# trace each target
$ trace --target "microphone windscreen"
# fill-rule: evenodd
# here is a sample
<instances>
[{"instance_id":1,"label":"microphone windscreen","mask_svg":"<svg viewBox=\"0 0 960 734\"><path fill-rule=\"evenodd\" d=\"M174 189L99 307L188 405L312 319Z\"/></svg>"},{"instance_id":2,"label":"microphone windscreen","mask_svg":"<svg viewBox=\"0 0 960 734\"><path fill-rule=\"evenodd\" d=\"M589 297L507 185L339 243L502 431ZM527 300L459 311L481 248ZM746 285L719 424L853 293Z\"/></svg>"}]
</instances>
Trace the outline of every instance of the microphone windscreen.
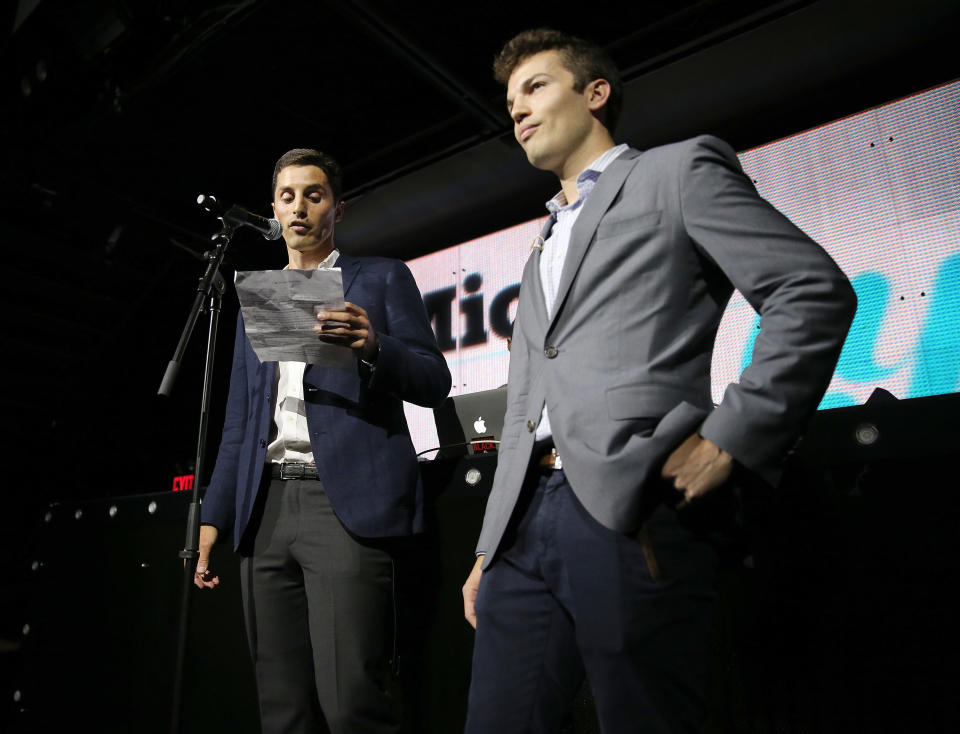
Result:
<instances>
[{"instance_id":1,"label":"microphone windscreen","mask_svg":"<svg viewBox=\"0 0 960 734\"><path fill-rule=\"evenodd\" d=\"M275 240L281 238L282 226L276 218L272 218L267 220L269 224L269 231L263 233L264 238L268 240Z\"/></svg>"}]
</instances>

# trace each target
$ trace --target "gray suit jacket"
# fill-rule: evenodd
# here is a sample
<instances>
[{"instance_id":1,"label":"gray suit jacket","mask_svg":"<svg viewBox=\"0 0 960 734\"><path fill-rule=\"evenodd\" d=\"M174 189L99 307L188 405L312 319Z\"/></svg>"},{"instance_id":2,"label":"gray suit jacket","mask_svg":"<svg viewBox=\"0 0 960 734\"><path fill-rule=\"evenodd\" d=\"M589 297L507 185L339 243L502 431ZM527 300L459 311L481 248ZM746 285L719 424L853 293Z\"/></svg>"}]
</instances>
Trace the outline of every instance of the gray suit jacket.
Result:
<instances>
[{"instance_id":1,"label":"gray suit jacket","mask_svg":"<svg viewBox=\"0 0 960 734\"><path fill-rule=\"evenodd\" d=\"M599 179L574 226L552 318L547 316L539 274L540 251L533 250L524 270L511 350L507 410L497 469L477 549L490 563L514 508L529 463L537 422L546 403L557 449L570 485L584 507L605 527L633 533L644 519L644 490L674 447L697 430L772 485L778 482L783 457L826 390L855 310L856 299L848 280L825 251L758 195L731 148L719 139L705 136L641 152L631 149L612 162ZM752 362L737 384L730 384L720 405L712 407L710 382L712 352L719 321L735 287L762 317ZM648 428L660 418L652 437Z\"/></svg>"}]
</instances>

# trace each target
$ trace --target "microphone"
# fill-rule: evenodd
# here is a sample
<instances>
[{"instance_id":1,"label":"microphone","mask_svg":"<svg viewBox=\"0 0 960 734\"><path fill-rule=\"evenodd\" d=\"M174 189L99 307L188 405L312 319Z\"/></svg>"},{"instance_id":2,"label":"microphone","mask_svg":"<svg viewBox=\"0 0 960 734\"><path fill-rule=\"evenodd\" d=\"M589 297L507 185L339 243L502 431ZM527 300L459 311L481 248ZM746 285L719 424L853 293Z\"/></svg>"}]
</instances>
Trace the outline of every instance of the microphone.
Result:
<instances>
[{"instance_id":1,"label":"microphone","mask_svg":"<svg viewBox=\"0 0 960 734\"><path fill-rule=\"evenodd\" d=\"M253 213L236 205L229 205L218 201L214 196L201 194L197 198L197 204L214 215L235 225L251 227L261 233L266 240L275 240L281 237L282 226L278 220L274 218L269 219Z\"/></svg>"}]
</instances>

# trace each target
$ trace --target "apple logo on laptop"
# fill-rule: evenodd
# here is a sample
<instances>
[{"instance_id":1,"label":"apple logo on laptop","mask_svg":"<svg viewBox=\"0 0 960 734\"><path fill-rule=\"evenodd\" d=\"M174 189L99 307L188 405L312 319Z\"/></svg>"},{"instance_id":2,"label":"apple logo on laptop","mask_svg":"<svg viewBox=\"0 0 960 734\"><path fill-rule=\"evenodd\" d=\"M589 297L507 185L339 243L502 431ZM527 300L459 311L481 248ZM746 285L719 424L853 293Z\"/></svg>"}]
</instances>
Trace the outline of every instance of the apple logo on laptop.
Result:
<instances>
[{"instance_id":1,"label":"apple logo on laptop","mask_svg":"<svg viewBox=\"0 0 960 734\"><path fill-rule=\"evenodd\" d=\"M478 416L473 425L476 432L481 434L486 432L487 428L482 416Z\"/></svg>"}]
</instances>

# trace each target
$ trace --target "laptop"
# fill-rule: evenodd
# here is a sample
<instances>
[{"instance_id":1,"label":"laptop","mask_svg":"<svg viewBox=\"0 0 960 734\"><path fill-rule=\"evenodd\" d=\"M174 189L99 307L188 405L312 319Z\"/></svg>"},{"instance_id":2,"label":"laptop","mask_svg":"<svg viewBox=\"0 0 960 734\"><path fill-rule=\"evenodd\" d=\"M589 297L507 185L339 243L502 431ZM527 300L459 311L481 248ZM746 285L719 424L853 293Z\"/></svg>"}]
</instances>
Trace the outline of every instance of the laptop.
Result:
<instances>
[{"instance_id":1,"label":"laptop","mask_svg":"<svg viewBox=\"0 0 960 734\"><path fill-rule=\"evenodd\" d=\"M440 448L439 456L452 456L494 453L498 452L503 428L507 397L507 387L502 387L448 397L441 406L434 410L435 419Z\"/></svg>"}]
</instances>

